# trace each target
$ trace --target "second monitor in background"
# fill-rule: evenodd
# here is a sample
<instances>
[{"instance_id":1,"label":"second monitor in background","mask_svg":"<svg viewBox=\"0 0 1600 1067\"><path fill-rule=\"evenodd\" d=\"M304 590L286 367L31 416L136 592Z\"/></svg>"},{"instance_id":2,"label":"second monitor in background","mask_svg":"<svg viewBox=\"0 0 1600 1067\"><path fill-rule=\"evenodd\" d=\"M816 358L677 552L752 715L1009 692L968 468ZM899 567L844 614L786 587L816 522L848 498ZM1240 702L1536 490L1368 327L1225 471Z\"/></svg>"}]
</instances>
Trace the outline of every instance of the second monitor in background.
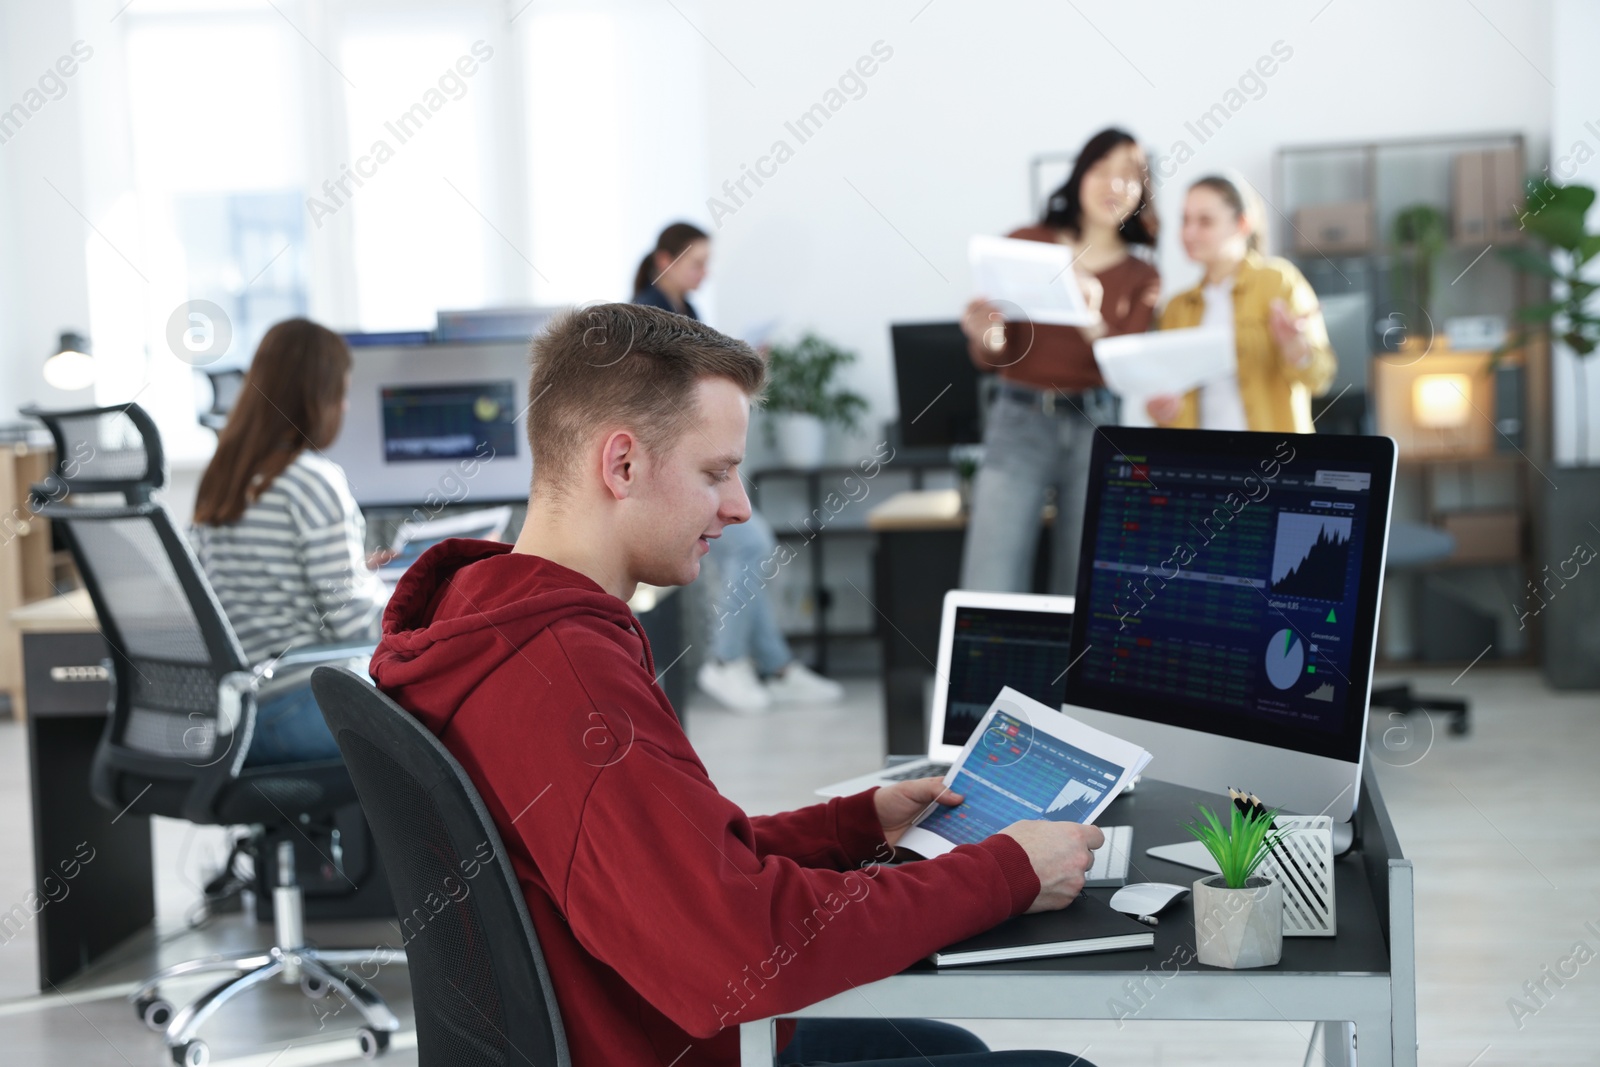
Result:
<instances>
[{"instance_id":1,"label":"second monitor in background","mask_svg":"<svg viewBox=\"0 0 1600 1067\"><path fill-rule=\"evenodd\" d=\"M969 356L967 340L958 322L891 324L891 335L900 418L899 427L901 443L908 448L942 448L955 445L979 443L982 439L979 372Z\"/></svg>"},{"instance_id":2,"label":"second monitor in background","mask_svg":"<svg viewBox=\"0 0 1600 1067\"><path fill-rule=\"evenodd\" d=\"M357 503L364 507L514 503L526 500L532 473L525 428L529 359L527 342L436 342L369 344L351 337L352 371L345 425L327 456L342 465Z\"/></svg>"}]
</instances>

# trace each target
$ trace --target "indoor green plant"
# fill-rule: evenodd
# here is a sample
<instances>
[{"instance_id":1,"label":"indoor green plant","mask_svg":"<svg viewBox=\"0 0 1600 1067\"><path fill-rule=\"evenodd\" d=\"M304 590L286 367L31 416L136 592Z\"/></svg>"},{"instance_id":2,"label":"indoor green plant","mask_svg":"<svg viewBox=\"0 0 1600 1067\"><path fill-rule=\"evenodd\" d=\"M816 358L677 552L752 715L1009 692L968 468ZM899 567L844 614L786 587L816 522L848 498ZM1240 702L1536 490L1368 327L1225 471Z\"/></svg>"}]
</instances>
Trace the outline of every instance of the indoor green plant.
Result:
<instances>
[{"instance_id":1,"label":"indoor green plant","mask_svg":"<svg viewBox=\"0 0 1600 1067\"><path fill-rule=\"evenodd\" d=\"M1576 386L1574 393L1577 455L1582 463L1588 457L1586 360L1600 345L1600 311L1593 299L1600 286L1600 281L1587 266L1600 252L1600 233L1587 231L1586 216L1597 195L1593 187L1581 185L1558 185L1542 177L1527 181L1527 202L1519 218L1522 228L1547 247L1538 250L1524 246L1501 248L1497 254L1518 270L1549 281L1553 299L1519 308L1516 316L1526 325L1497 350L1497 355L1522 346L1532 335L1545 332L1572 351Z\"/></svg>"},{"instance_id":2,"label":"indoor green plant","mask_svg":"<svg viewBox=\"0 0 1600 1067\"><path fill-rule=\"evenodd\" d=\"M1396 214L1391 234L1395 245L1410 256L1410 299L1419 308L1426 309L1430 306L1432 280L1435 260L1446 246L1448 227L1444 213L1432 205L1421 203L1402 209ZM1394 278L1397 299L1407 299L1402 286L1402 273L1396 272Z\"/></svg>"},{"instance_id":3,"label":"indoor green plant","mask_svg":"<svg viewBox=\"0 0 1600 1067\"><path fill-rule=\"evenodd\" d=\"M1211 810L1201 807L1202 818L1184 827L1204 845L1222 873L1197 880L1193 885L1197 956L1201 963L1234 969L1274 965L1282 958L1282 885L1255 873L1260 864L1277 845L1281 836L1272 828L1276 810L1252 809L1248 812L1235 805L1226 824Z\"/></svg>"},{"instance_id":4,"label":"indoor green plant","mask_svg":"<svg viewBox=\"0 0 1600 1067\"><path fill-rule=\"evenodd\" d=\"M865 397L835 384L840 368L854 362L857 356L810 331L806 333L794 344L774 344L769 353L769 377L765 407L770 416L766 421L768 443L778 445L788 466L799 468L820 467L826 442L825 429L828 424L855 430L868 406Z\"/></svg>"}]
</instances>

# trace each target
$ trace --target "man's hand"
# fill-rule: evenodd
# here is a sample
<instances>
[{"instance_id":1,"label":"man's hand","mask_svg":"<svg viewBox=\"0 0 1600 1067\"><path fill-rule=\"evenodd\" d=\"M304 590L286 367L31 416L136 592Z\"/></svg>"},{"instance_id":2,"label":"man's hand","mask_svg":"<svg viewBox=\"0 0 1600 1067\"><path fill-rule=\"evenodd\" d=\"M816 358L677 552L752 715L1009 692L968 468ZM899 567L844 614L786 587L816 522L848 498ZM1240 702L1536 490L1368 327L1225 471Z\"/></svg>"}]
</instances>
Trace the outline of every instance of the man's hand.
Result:
<instances>
[{"instance_id":1,"label":"man's hand","mask_svg":"<svg viewBox=\"0 0 1600 1067\"><path fill-rule=\"evenodd\" d=\"M1027 913L1059 910L1072 902L1083 889L1085 874L1093 864L1092 851L1104 845L1104 835L1099 828L1076 823L1041 820L1017 821L998 832L1013 837L1027 852L1042 887Z\"/></svg>"},{"instance_id":2,"label":"man's hand","mask_svg":"<svg viewBox=\"0 0 1600 1067\"><path fill-rule=\"evenodd\" d=\"M941 777L928 777L891 784L879 788L874 795L876 811L887 843L892 847L922 812L936 802L951 806L959 805L964 799L963 795L947 791Z\"/></svg>"}]
</instances>

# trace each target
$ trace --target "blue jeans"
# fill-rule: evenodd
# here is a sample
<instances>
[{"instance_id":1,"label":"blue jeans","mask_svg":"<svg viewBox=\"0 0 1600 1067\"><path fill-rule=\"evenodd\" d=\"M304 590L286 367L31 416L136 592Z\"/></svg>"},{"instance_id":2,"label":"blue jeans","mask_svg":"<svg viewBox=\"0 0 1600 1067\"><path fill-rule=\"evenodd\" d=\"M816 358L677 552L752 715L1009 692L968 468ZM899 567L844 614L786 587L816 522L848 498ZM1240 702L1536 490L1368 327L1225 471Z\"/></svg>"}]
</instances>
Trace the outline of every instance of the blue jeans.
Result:
<instances>
[{"instance_id":1,"label":"blue jeans","mask_svg":"<svg viewBox=\"0 0 1600 1067\"><path fill-rule=\"evenodd\" d=\"M341 754L309 687L289 689L261 703L258 707L254 731L244 763L245 767L339 758Z\"/></svg>"},{"instance_id":2,"label":"blue jeans","mask_svg":"<svg viewBox=\"0 0 1600 1067\"><path fill-rule=\"evenodd\" d=\"M753 658L758 674L771 676L789 664L794 657L780 627L769 587L779 568L776 538L769 522L754 509L748 522L725 527L710 549L715 569L712 598L712 654L725 663L747 656Z\"/></svg>"},{"instance_id":3,"label":"blue jeans","mask_svg":"<svg viewBox=\"0 0 1600 1067\"><path fill-rule=\"evenodd\" d=\"M945 1067L1094 1067L1087 1061L1066 1053L1039 1051L990 1052L985 1044L973 1034L952 1024L922 1019L823 1019L800 1018L792 1041L776 1059L777 1067L802 1067L815 1064L849 1064L858 1067L871 1067L882 1064L925 1063Z\"/></svg>"},{"instance_id":4,"label":"blue jeans","mask_svg":"<svg viewBox=\"0 0 1600 1067\"><path fill-rule=\"evenodd\" d=\"M997 592L1031 592L1034 557L1039 534L1039 515L1046 487L1055 487L1056 515L1051 533L1050 594L1074 595L1083 521L1090 451L1098 423L1109 414L1092 393L1068 398L1057 395L1054 414L1001 393L992 403L987 414L984 460L976 478L963 554L961 588Z\"/></svg>"}]
</instances>

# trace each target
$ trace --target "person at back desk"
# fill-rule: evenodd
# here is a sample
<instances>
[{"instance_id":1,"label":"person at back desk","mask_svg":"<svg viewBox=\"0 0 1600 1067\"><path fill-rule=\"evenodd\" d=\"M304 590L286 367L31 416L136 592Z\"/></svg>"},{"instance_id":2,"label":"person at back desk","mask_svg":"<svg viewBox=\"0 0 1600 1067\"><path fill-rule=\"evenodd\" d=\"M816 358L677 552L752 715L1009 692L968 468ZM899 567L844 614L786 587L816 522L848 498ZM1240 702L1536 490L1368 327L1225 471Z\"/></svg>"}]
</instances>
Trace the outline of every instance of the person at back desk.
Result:
<instances>
[{"instance_id":1,"label":"person at back desk","mask_svg":"<svg viewBox=\"0 0 1600 1067\"><path fill-rule=\"evenodd\" d=\"M302 318L277 323L264 335L198 489L191 538L199 560L250 664L260 666L299 646L375 640L386 593L372 569L384 562L386 551L364 559L365 524L340 466L320 454L338 435L347 403L351 358L344 340L331 330ZM245 766L340 758L339 750L309 689L309 669L292 678L278 678L259 707Z\"/></svg>"},{"instance_id":2,"label":"person at back desk","mask_svg":"<svg viewBox=\"0 0 1600 1067\"><path fill-rule=\"evenodd\" d=\"M901 783L781 814L750 817L716 790L661 690L648 639L625 603L638 584L683 585L694 580L713 539L750 514L740 475L751 403L764 387L765 363L750 347L683 316L635 305L609 304L560 315L535 341L530 389L543 415L528 422L534 473L527 521L515 545L453 539L432 547L409 569L394 592L371 668L376 684L434 732L471 775L507 847L551 974L574 1067L648 1064L731 1067L739 1062L738 1024L794 1009L896 973L937 949L1023 912L1061 909L1077 896L1102 833L1092 826L1028 820L935 859L886 867L894 843L927 804L960 802L936 777ZM953 1026L916 1020L799 1020L779 1024L783 1064L900 1062L920 1054L939 1067L1082 1063L1059 1053L988 1053L974 1036Z\"/></svg>"},{"instance_id":3,"label":"person at back desk","mask_svg":"<svg viewBox=\"0 0 1600 1067\"><path fill-rule=\"evenodd\" d=\"M707 656L696 674L699 688L728 709L743 714L761 713L776 704L833 704L843 700L843 686L815 672L795 657L780 625L768 579L760 570L776 556L778 543L769 521L754 509L746 522L726 527L715 552L710 608L714 623ZM660 232L655 248L642 259L635 276L633 302L700 319L688 297L703 283L709 267L710 235L692 224L677 221Z\"/></svg>"},{"instance_id":4,"label":"person at back desk","mask_svg":"<svg viewBox=\"0 0 1600 1067\"><path fill-rule=\"evenodd\" d=\"M972 359L981 371L998 371L1001 385L987 413L983 463L976 480L961 569L962 588L1006 592L1029 592L1045 489L1054 486L1056 509L1052 540L1049 592L1074 594L1090 449L1096 424L1111 418L1091 344L1097 337L1146 331L1152 319L1161 281L1155 266L1129 252L1134 246L1154 246L1157 227L1145 154L1130 134L1112 127L1095 135L1083 147L1066 182L1052 195L1041 223L1012 231L1010 238L1069 245L1089 306L1098 308L1100 321L1090 328L1007 321L1007 310L981 298L969 303L962 320Z\"/></svg>"}]
</instances>

